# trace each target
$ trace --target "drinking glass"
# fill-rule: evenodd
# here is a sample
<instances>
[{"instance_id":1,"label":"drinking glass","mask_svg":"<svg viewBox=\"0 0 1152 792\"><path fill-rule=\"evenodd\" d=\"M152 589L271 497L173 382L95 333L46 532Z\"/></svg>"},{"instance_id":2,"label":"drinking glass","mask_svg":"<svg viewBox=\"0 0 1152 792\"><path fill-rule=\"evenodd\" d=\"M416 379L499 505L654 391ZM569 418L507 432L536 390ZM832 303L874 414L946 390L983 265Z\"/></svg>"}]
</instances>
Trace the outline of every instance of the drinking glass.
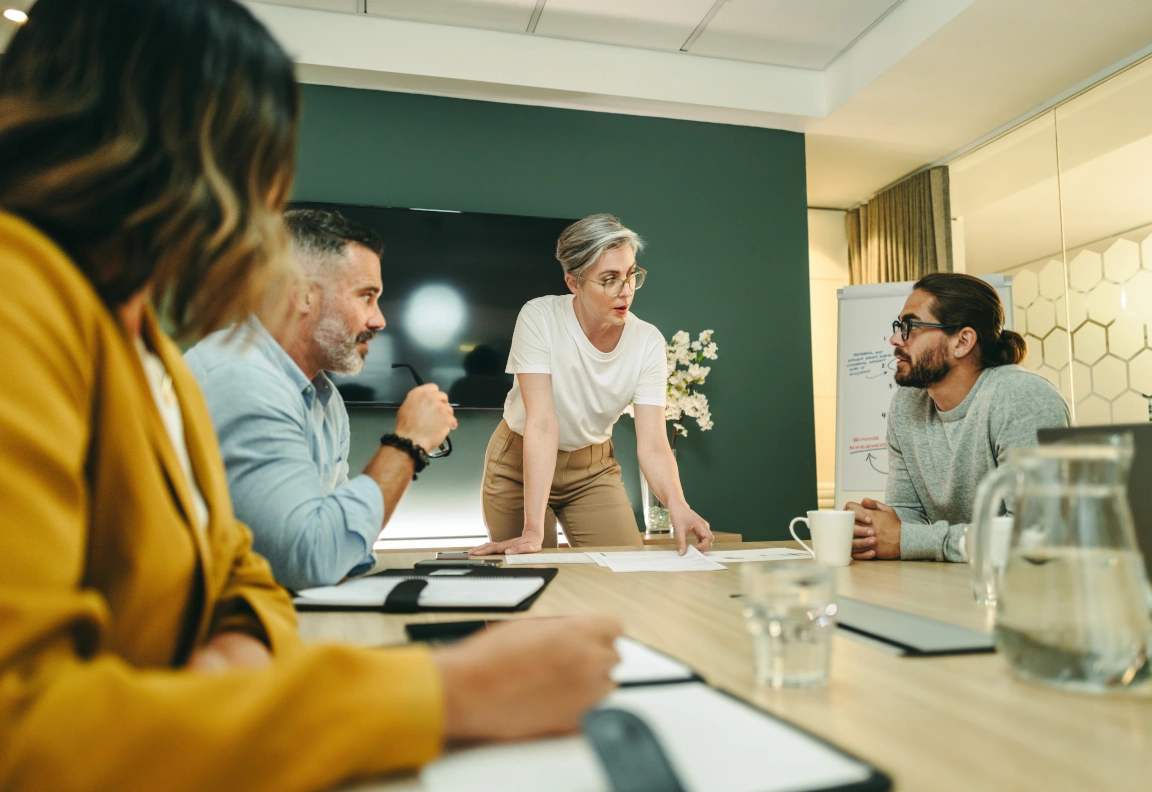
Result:
<instances>
[{"instance_id":1,"label":"drinking glass","mask_svg":"<svg viewBox=\"0 0 1152 792\"><path fill-rule=\"evenodd\" d=\"M832 635L835 628L835 584L832 570L814 563L785 561L740 565L745 618L752 645L757 685L775 688L808 688L824 686L828 681Z\"/></svg>"}]
</instances>

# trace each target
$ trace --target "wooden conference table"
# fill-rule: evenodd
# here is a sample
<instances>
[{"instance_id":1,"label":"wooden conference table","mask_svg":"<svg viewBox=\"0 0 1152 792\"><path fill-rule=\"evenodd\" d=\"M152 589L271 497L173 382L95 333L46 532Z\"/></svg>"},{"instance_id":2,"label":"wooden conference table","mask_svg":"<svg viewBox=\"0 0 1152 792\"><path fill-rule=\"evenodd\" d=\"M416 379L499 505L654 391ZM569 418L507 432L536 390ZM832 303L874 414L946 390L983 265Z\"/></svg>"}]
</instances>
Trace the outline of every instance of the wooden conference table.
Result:
<instances>
[{"instance_id":1,"label":"wooden conference table","mask_svg":"<svg viewBox=\"0 0 1152 792\"><path fill-rule=\"evenodd\" d=\"M621 621L627 634L672 655L696 669L709 683L794 723L867 760L889 774L898 790L1152 790L1152 684L1126 694L1096 696L1051 689L1016 679L1001 656L991 654L927 658L903 657L839 634L834 639L830 685L820 690L766 690L755 687L751 651L738 598L740 564L730 564L728 571L672 573L616 573L593 564L565 565L536 603L526 613L493 615L497 618L527 618L589 613L608 615ZM985 609L973 602L966 565L924 562L858 562L837 571L840 594L977 629L990 629ZM300 626L304 640L340 640L372 647L406 643L405 623L474 619L472 614L301 613ZM434 552L378 553L383 568L406 567ZM717 550L797 545L791 542L718 544ZM392 783L366 787L390 790Z\"/></svg>"}]
</instances>

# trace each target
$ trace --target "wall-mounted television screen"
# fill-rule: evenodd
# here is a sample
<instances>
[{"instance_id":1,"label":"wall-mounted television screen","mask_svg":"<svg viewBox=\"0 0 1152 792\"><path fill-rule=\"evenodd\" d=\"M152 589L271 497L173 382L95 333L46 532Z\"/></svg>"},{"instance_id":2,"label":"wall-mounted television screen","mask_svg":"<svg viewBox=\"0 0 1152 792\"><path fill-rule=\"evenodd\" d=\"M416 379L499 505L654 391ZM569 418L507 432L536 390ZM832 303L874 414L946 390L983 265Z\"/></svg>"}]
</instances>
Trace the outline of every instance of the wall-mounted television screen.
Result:
<instances>
[{"instance_id":1,"label":"wall-mounted television screen","mask_svg":"<svg viewBox=\"0 0 1152 792\"><path fill-rule=\"evenodd\" d=\"M391 369L392 363L410 363L424 378L448 393L451 404L463 408L502 408L513 378L504 372L517 316L524 303L539 296L568 293L555 252L556 238L574 220L293 201L289 207L334 210L377 231L386 243L381 263L383 294L379 304L388 324L370 343L364 370L356 376L331 376L346 403L398 406L415 383L406 369Z\"/></svg>"}]
</instances>

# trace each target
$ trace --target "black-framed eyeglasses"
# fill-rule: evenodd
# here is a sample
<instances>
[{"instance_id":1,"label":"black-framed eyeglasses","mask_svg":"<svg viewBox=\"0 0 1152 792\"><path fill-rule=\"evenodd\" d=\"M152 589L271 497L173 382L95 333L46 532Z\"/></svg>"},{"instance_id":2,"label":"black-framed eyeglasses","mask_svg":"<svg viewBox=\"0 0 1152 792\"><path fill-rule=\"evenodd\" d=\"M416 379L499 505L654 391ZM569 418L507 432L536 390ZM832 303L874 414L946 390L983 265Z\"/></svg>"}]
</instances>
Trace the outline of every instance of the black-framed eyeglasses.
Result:
<instances>
[{"instance_id":1,"label":"black-framed eyeglasses","mask_svg":"<svg viewBox=\"0 0 1152 792\"><path fill-rule=\"evenodd\" d=\"M899 333L903 341L907 341L913 328L920 327L934 328L945 330L955 329L958 326L914 321L909 319L897 319L892 324L892 329L893 333Z\"/></svg>"},{"instance_id":2,"label":"black-framed eyeglasses","mask_svg":"<svg viewBox=\"0 0 1152 792\"><path fill-rule=\"evenodd\" d=\"M436 450L428 454L429 459L435 459L447 457L452 451L452 444L450 438L446 436L444 440ZM403 363L394 363L391 368L405 368L409 370L417 386L425 385L423 379L412 365Z\"/></svg>"},{"instance_id":3,"label":"black-framed eyeglasses","mask_svg":"<svg viewBox=\"0 0 1152 792\"><path fill-rule=\"evenodd\" d=\"M622 279L614 278L610 278L604 281L595 281L578 275L577 278L594 284L601 285L608 297L617 297L622 291L625 283L629 284L630 289L634 292L641 288L646 279L647 271L641 268L635 267L627 278Z\"/></svg>"}]
</instances>

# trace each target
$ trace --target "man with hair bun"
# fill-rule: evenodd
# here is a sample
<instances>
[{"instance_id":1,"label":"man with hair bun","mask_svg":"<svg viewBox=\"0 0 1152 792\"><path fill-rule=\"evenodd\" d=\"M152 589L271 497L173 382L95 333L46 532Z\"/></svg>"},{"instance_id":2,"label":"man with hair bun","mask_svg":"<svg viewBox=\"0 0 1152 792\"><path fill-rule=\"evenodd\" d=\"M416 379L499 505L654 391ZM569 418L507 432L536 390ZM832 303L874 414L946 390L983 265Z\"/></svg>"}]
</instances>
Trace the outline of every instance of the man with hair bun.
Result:
<instances>
[{"instance_id":1,"label":"man with hair bun","mask_svg":"<svg viewBox=\"0 0 1152 792\"><path fill-rule=\"evenodd\" d=\"M884 503L867 498L844 506L857 514L852 557L858 560L883 559L965 561L961 541L970 518L976 486L989 471L1004 462L1009 448L1036 445L1038 428L1069 426L1070 414L1066 402L1051 382L1018 366L1028 350L1022 335L1003 328L1004 311L996 291L984 281L966 274L932 273L918 280L893 327L891 342L897 362L895 380L899 386L888 415L887 437L889 469Z\"/></svg>"}]
</instances>

